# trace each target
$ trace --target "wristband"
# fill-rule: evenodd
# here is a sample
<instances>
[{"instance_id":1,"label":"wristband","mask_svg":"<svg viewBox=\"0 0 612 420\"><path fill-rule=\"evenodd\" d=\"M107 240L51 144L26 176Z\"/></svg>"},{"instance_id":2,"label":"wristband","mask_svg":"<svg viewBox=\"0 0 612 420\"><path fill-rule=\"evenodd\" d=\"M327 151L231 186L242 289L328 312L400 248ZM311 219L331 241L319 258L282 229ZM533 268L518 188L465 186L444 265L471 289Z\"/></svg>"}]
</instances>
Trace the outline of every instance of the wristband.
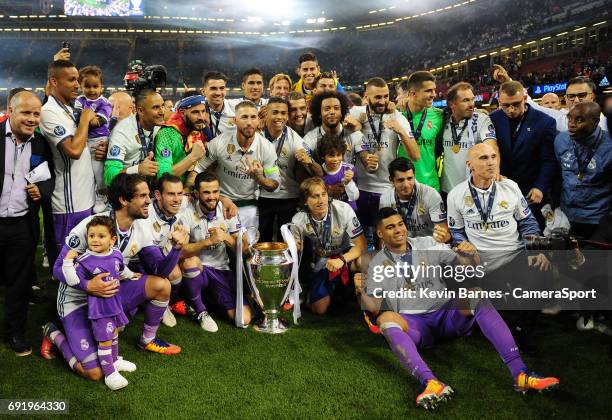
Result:
<instances>
[{"instance_id":1,"label":"wristband","mask_svg":"<svg viewBox=\"0 0 612 420\"><path fill-rule=\"evenodd\" d=\"M129 174L138 174L138 165L134 165L134 166L129 167L126 169L126 173Z\"/></svg>"}]
</instances>

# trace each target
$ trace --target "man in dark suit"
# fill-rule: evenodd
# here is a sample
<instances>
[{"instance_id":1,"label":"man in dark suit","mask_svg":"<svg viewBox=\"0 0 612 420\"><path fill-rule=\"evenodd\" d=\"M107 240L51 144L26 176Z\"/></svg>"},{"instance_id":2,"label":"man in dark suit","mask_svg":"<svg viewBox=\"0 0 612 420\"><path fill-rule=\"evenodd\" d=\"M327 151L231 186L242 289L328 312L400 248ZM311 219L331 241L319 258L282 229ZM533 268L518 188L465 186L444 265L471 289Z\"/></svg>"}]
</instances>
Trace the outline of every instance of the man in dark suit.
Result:
<instances>
[{"instance_id":1,"label":"man in dark suit","mask_svg":"<svg viewBox=\"0 0 612 420\"><path fill-rule=\"evenodd\" d=\"M499 95L499 104L501 109L491 113L490 117L495 127L500 155L500 174L516 181L527 200L542 229L544 221L540 210L544 200L550 197L550 189L557 172L557 167L554 152L554 141L556 134L556 124L554 119L528 105L526 101L527 97L521 84L515 81L509 81L501 85Z\"/></svg>"},{"instance_id":2,"label":"man in dark suit","mask_svg":"<svg viewBox=\"0 0 612 420\"><path fill-rule=\"evenodd\" d=\"M51 195L54 184L52 167L50 167L51 179L33 184L27 182L26 177L32 170L45 162L52 164L51 150L43 136L35 132L40 120L41 102L33 93L25 91L17 94L11 99L9 107L9 118L0 124L0 256L2 262L0 275L6 287L5 312L6 340L10 348L19 356L30 355L31 349L24 336L26 328L27 313L35 251L39 233L38 211L40 202Z\"/></svg>"}]
</instances>

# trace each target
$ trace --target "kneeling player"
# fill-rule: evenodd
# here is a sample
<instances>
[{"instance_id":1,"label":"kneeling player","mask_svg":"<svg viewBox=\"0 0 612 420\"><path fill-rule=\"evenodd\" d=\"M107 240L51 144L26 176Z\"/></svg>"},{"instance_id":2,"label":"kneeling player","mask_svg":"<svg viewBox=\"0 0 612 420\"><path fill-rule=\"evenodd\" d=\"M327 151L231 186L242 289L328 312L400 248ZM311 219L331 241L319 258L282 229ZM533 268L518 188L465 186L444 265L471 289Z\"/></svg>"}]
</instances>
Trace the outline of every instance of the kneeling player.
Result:
<instances>
[{"instance_id":1,"label":"kneeling player","mask_svg":"<svg viewBox=\"0 0 612 420\"><path fill-rule=\"evenodd\" d=\"M321 315L327 312L331 301L331 296L338 285L347 285L349 278L349 263L357 258L366 250L367 246L360 223L355 213L349 204L336 200L330 200L325 183L322 178L308 178L301 183L300 188L303 210L299 212L293 217L292 221L301 231L302 235L310 239L313 244L313 253L315 257L313 269L313 276L310 280L309 289L309 301L311 309L315 314Z\"/></svg>"},{"instance_id":2,"label":"kneeling player","mask_svg":"<svg viewBox=\"0 0 612 420\"><path fill-rule=\"evenodd\" d=\"M190 233L190 243L183 248L183 257L199 256L204 267L201 275L184 280L184 288L188 302L194 309L202 329L212 332L216 331L216 325L210 317L202 298L202 291L216 304L223 308L231 320L235 319L236 309L236 278L229 268L229 260L226 248L235 249L240 223L237 215L229 219L225 219L223 204L219 201L220 195L219 179L215 173L204 172L197 175L194 185L194 191L196 198L184 214ZM243 301L244 325L249 325L251 318L250 307Z\"/></svg>"},{"instance_id":3,"label":"kneeling player","mask_svg":"<svg viewBox=\"0 0 612 420\"><path fill-rule=\"evenodd\" d=\"M382 270L403 262L414 268L413 261L426 262L426 267L453 264L458 259L460 263L472 265L479 263L479 257L474 247L468 242L459 243L456 254L446 245L437 243L430 237L408 238L406 226L400 215L392 208L383 208L378 213L376 226L377 234L386 246L374 256L368 266L367 295L363 289L363 280L360 275L355 278L356 292L364 308L376 313L382 308L387 310L378 316L377 323L393 351L403 364L421 383L424 389L416 398L417 405L428 409L449 398L453 391L451 387L439 381L421 357L417 349L433 346L437 340L460 337L468 334L477 323L485 337L492 343L511 373L516 391L526 392L531 389L542 391L558 386L559 380L552 377L545 378L528 372L521 358L516 344L505 322L487 299L472 299L465 301L443 297L446 287L441 278L412 273L412 278L400 277L395 273L391 276L381 276ZM415 291L412 296L398 297L384 292ZM425 288L437 292L435 297L425 297L418 292Z\"/></svg>"}]
</instances>

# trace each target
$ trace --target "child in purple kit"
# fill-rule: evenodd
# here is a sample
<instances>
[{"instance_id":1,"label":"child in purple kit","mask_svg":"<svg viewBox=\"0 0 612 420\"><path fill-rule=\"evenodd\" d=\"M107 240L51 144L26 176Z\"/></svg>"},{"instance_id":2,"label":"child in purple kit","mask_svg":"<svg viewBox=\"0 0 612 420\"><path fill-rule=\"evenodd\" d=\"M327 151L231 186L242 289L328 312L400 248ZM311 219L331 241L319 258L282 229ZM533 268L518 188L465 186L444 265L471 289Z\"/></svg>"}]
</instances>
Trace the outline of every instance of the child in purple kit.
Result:
<instances>
[{"instance_id":1,"label":"child in purple kit","mask_svg":"<svg viewBox=\"0 0 612 420\"><path fill-rule=\"evenodd\" d=\"M120 251L113 247L117 238L114 222L107 216L94 216L87 225L87 249L85 253L79 256L75 250L69 251L63 261L63 271L68 285L73 286L89 280L101 273L109 273L105 280L112 283L120 279L140 278L140 274L131 272L128 267L124 265L123 257ZM128 319L124 313L119 292L112 297L106 298L88 295L88 317L91 322L93 335L98 344L98 360L105 377L105 383L113 391L127 386L128 382L115 368L118 351L118 329L128 323Z\"/></svg>"},{"instance_id":2,"label":"child in purple kit","mask_svg":"<svg viewBox=\"0 0 612 420\"><path fill-rule=\"evenodd\" d=\"M359 197L359 191L353 179L355 175L355 167L343 161L344 154L346 153L347 145L345 141L338 136L325 134L320 140L318 146L318 152L323 161L322 168L324 172L323 179L328 189L330 197L348 203L356 212L356 201Z\"/></svg>"},{"instance_id":3,"label":"child in purple kit","mask_svg":"<svg viewBox=\"0 0 612 420\"><path fill-rule=\"evenodd\" d=\"M79 82L82 95L77 98L75 102L75 108L80 109L92 109L99 118L91 121L88 136L87 145L91 155L92 166L94 173L96 185L96 203L94 209L94 213L98 213L104 211L106 207L105 186L103 177L104 165L103 160L95 160L95 153L100 143L107 142L110 134L109 125L112 112L112 105L106 98L102 96L103 84L102 72L100 68L96 66L86 66L79 71Z\"/></svg>"}]
</instances>

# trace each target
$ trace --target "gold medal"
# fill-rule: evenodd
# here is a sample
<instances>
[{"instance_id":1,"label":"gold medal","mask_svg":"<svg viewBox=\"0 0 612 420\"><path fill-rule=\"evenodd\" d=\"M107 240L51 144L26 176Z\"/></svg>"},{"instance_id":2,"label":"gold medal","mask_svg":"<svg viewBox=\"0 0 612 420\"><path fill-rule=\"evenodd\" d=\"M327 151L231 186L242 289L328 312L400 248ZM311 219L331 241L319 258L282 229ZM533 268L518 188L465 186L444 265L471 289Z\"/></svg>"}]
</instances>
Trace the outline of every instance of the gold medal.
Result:
<instances>
[{"instance_id":1,"label":"gold medal","mask_svg":"<svg viewBox=\"0 0 612 420\"><path fill-rule=\"evenodd\" d=\"M424 215L425 213L425 207L422 205L421 204L418 208L418 214L420 215Z\"/></svg>"},{"instance_id":2,"label":"gold medal","mask_svg":"<svg viewBox=\"0 0 612 420\"><path fill-rule=\"evenodd\" d=\"M484 226L484 231L487 232L489 228L488 222L487 224L485 221Z\"/></svg>"},{"instance_id":3,"label":"gold medal","mask_svg":"<svg viewBox=\"0 0 612 420\"><path fill-rule=\"evenodd\" d=\"M155 232L159 233L161 231L161 227L159 223L156 221L153 225L153 227L155 231Z\"/></svg>"},{"instance_id":4,"label":"gold medal","mask_svg":"<svg viewBox=\"0 0 612 420\"><path fill-rule=\"evenodd\" d=\"M325 254L325 250L321 249L320 248L318 255L321 257L325 257L326 253Z\"/></svg>"},{"instance_id":5,"label":"gold medal","mask_svg":"<svg viewBox=\"0 0 612 420\"><path fill-rule=\"evenodd\" d=\"M383 148L381 144L379 144L378 147L378 151L381 152Z\"/></svg>"},{"instance_id":6,"label":"gold medal","mask_svg":"<svg viewBox=\"0 0 612 420\"><path fill-rule=\"evenodd\" d=\"M579 173L577 177L579 181L583 181L584 177L584 174L583 173Z\"/></svg>"},{"instance_id":7,"label":"gold medal","mask_svg":"<svg viewBox=\"0 0 612 420\"><path fill-rule=\"evenodd\" d=\"M460 152L461 148L459 144L453 144L452 149L452 151L456 154Z\"/></svg>"}]
</instances>

